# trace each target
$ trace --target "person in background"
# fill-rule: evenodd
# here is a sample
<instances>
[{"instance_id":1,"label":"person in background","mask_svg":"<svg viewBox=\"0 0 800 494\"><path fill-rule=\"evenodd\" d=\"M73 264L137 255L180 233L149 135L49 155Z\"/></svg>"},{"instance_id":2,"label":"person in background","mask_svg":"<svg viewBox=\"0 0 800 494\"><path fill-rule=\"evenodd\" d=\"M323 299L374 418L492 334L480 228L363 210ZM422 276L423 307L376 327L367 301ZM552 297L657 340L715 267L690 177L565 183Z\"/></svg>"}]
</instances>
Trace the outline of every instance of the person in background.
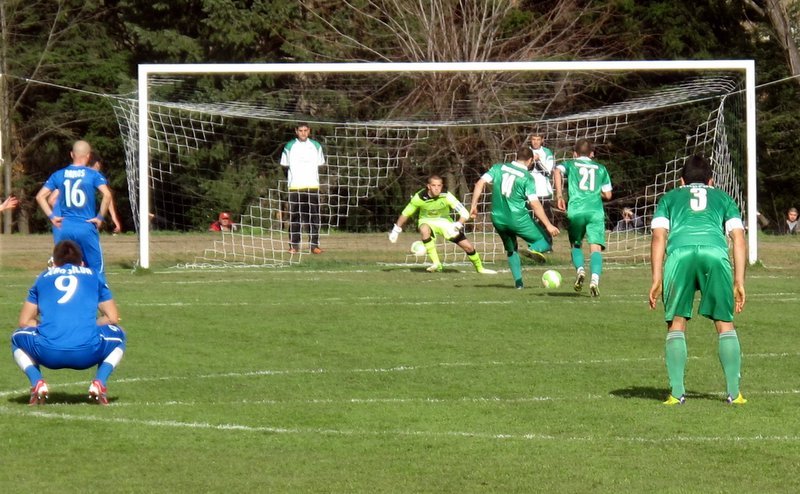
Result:
<instances>
[{"instance_id":1,"label":"person in background","mask_svg":"<svg viewBox=\"0 0 800 494\"><path fill-rule=\"evenodd\" d=\"M790 235L795 235L800 233L800 228L798 228L798 210L793 207L788 210L786 215L786 219L781 226L780 233Z\"/></svg>"},{"instance_id":2,"label":"person in background","mask_svg":"<svg viewBox=\"0 0 800 494\"><path fill-rule=\"evenodd\" d=\"M117 234L122 232L122 224L119 217L115 201L113 197L113 191L112 194L111 201L109 204L109 209L108 211L113 224L112 234ZM93 151L92 150L89 160L89 166L98 172L103 173L104 164L100 155Z\"/></svg>"},{"instance_id":3,"label":"person in background","mask_svg":"<svg viewBox=\"0 0 800 494\"><path fill-rule=\"evenodd\" d=\"M218 218L218 220L211 223L209 227L209 231L224 232L233 232L238 229L237 225L231 220L231 214L228 212L220 212Z\"/></svg>"},{"instance_id":4,"label":"person in background","mask_svg":"<svg viewBox=\"0 0 800 494\"><path fill-rule=\"evenodd\" d=\"M639 232L644 228L643 219L639 216L637 216L631 208L625 207L622 211L622 218L616 224L613 230L615 232L635 231Z\"/></svg>"},{"instance_id":5,"label":"person in background","mask_svg":"<svg viewBox=\"0 0 800 494\"><path fill-rule=\"evenodd\" d=\"M395 243L409 218L419 213L418 228L428 256L433 264L426 269L430 272L438 272L443 270L443 265L440 261L436 248L436 238L440 236L458 245L465 253L477 272L481 274L497 274L494 270L484 268L480 257L476 250L463 232L464 224L470 217L469 213L460 201L451 193L444 189L443 179L436 175L431 175L427 180L426 188L422 189L415 193L396 221L389 235L390 242ZM454 222L450 216L454 209L460 216L459 220Z\"/></svg>"},{"instance_id":6,"label":"person in background","mask_svg":"<svg viewBox=\"0 0 800 494\"><path fill-rule=\"evenodd\" d=\"M299 123L295 129L296 137L285 145L281 156L280 165L288 169L288 177L290 224L289 253L299 253L303 226L308 226L310 251L313 255L323 253L319 243L320 216L319 191L320 186L319 173L319 168L325 165L325 160L321 144L315 140L310 138L311 127L306 123Z\"/></svg>"},{"instance_id":7,"label":"person in background","mask_svg":"<svg viewBox=\"0 0 800 494\"><path fill-rule=\"evenodd\" d=\"M0 212L16 208L19 202L17 198L13 196L8 196L0 205Z\"/></svg>"},{"instance_id":8,"label":"person in background","mask_svg":"<svg viewBox=\"0 0 800 494\"><path fill-rule=\"evenodd\" d=\"M44 404L49 394L49 388L42 375L40 368L59 369L65 368L81 370L97 366L97 370L88 390L90 400L107 406L107 380L122 359L126 346L126 334L117 324L119 320L118 309L104 278L94 270L83 265L83 255L77 243L71 240L62 240L53 249L54 266L43 271L30 289L19 315L18 329L11 335L11 349L14 360L31 382L30 405Z\"/></svg>"},{"instance_id":9,"label":"person in background","mask_svg":"<svg viewBox=\"0 0 800 494\"><path fill-rule=\"evenodd\" d=\"M652 282L649 294L649 307L654 310L660 297L664 305L667 328L665 354L670 393L664 405L682 405L685 401L685 372L688 356L685 334L688 320L692 317L695 294L700 291L699 314L712 320L718 335L718 354L725 378L728 404L741 405L747 403L740 392L741 356L740 344L733 322L734 314L742 311L746 301L745 282L746 244L743 224L737 204L727 193L713 186L713 170L705 158L695 155L685 162L681 176L681 185L662 196L657 205L652 221L651 260ZM726 234L732 241L732 266Z\"/></svg>"}]
</instances>

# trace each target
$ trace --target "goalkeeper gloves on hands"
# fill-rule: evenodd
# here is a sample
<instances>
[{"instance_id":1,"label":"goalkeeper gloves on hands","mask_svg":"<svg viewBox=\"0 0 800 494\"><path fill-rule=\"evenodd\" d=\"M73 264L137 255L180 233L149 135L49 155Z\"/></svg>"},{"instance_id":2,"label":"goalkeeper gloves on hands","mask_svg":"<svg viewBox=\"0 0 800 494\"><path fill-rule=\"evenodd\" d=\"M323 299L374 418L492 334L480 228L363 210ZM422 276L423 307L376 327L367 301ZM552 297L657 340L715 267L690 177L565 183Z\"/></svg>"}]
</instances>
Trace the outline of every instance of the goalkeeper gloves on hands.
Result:
<instances>
[{"instance_id":1,"label":"goalkeeper gloves on hands","mask_svg":"<svg viewBox=\"0 0 800 494\"><path fill-rule=\"evenodd\" d=\"M398 239L399 235L402 231L402 228L398 226L395 224L392 229L392 230L389 234L389 240L391 243L395 243Z\"/></svg>"},{"instance_id":2,"label":"goalkeeper gloves on hands","mask_svg":"<svg viewBox=\"0 0 800 494\"><path fill-rule=\"evenodd\" d=\"M451 224L448 229L448 233L451 238L454 237L458 236L464 227L463 223L460 221L456 221Z\"/></svg>"}]
</instances>

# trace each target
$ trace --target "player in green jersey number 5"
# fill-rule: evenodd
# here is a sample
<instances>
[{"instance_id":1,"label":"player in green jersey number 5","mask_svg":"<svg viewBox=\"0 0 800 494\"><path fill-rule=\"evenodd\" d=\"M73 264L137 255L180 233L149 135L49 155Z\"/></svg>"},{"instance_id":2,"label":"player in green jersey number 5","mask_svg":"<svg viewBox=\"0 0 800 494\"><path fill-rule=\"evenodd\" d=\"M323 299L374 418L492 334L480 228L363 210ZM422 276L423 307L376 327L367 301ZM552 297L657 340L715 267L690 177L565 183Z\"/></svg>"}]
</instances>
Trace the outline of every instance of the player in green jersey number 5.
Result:
<instances>
[{"instance_id":1,"label":"player in green jersey number 5","mask_svg":"<svg viewBox=\"0 0 800 494\"><path fill-rule=\"evenodd\" d=\"M492 195L491 200L492 208L491 217L494 228L502 240L516 288L523 288L521 262L518 252L517 237L522 238L538 252L549 251L551 247L550 240L542 229L546 229L550 236L557 236L560 232L549 220L536 194L536 187L530 171L534 161L533 151L525 146L517 152L516 160L509 163L494 164L479 180L474 187L470 213L474 219L478 213L478 204L486 184L492 184ZM529 204L542 226L534 222L528 209Z\"/></svg>"},{"instance_id":2,"label":"player in green jersey number 5","mask_svg":"<svg viewBox=\"0 0 800 494\"><path fill-rule=\"evenodd\" d=\"M494 270L484 268L479 255L463 232L464 224L469 218L469 213L460 201L451 192L444 190L443 179L435 174L428 178L426 188L415 193L397 220L389 234L390 242L395 243L408 219L419 213L418 226L422 241L426 248L426 252L432 263L427 269L430 273L444 270L436 249L436 237L441 236L459 246L466 254L478 273L485 274L497 274ZM451 216L453 209L460 215L459 220L454 222Z\"/></svg>"},{"instance_id":3,"label":"player in green jersey number 5","mask_svg":"<svg viewBox=\"0 0 800 494\"><path fill-rule=\"evenodd\" d=\"M687 321L691 319L695 294L698 289L701 295L698 313L712 320L718 333L718 352L727 384L727 403L742 404L746 402L739 390L741 363L741 352L738 337L733 324L734 313L742 312L745 302L744 278L745 274L746 248L743 222L737 205L727 193L713 187L713 171L707 160L699 156L691 156L683 167L680 186L664 195L659 201L651 223L652 235L651 249L652 283L649 293L649 304L653 310L662 294L667 325L666 348L666 363L671 392L665 404L674 405L685 403L684 373L688 356L685 335ZM726 233L731 237L733 248L733 268L729 257Z\"/></svg>"},{"instance_id":4,"label":"player in green jersey number 5","mask_svg":"<svg viewBox=\"0 0 800 494\"><path fill-rule=\"evenodd\" d=\"M599 281L602 268L602 252L605 248L605 215L603 201L611 200L612 190L610 178L605 166L593 160L594 156L592 143L585 139L579 139L574 146L574 159L564 161L556 166L554 173L557 207L567 211L568 230L572 259L577 275L574 287L575 291L581 291L585 278L584 257L582 245L585 236L590 246L590 270L591 274L590 289L591 297L599 296ZM562 175L566 177L568 188L568 208L563 196Z\"/></svg>"}]
</instances>

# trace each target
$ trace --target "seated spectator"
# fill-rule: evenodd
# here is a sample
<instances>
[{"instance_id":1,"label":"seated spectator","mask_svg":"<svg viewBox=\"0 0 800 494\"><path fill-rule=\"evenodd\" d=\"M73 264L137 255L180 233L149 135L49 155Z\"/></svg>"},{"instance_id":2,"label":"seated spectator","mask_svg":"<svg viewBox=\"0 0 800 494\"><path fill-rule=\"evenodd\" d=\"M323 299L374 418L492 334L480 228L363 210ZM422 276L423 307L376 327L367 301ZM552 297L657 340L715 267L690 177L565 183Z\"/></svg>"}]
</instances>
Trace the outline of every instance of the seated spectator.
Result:
<instances>
[{"instance_id":1,"label":"seated spectator","mask_svg":"<svg viewBox=\"0 0 800 494\"><path fill-rule=\"evenodd\" d=\"M211 223L209 227L209 231L237 231L237 225L231 221L231 216L229 212L221 212L219 216L217 221Z\"/></svg>"},{"instance_id":2,"label":"seated spectator","mask_svg":"<svg viewBox=\"0 0 800 494\"><path fill-rule=\"evenodd\" d=\"M622 212L622 219L617 222L613 230L614 232L635 231L640 231L644 225L642 218L640 216L636 216L631 208L625 207Z\"/></svg>"},{"instance_id":3,"label":"seated spectator","mask_svg":"<svg viewBox=\"0 0 800 494\"><path fill-rule=\"evenodd\" d=\"M780 226L780 233L790 235L794 235L800 233L800 229L798 227L798 210L793 207L787 211L786 220Z\"/></svg>"}]
</instances>

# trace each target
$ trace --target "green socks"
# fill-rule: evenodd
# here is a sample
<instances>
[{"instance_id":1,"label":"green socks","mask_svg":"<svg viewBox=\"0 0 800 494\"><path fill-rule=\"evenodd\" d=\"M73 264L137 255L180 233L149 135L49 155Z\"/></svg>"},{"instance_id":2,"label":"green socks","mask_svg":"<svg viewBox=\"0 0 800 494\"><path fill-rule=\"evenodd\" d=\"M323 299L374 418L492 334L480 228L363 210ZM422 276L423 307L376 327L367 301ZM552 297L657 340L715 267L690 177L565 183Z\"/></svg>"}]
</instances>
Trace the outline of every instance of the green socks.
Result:
<instances>
[{"instance_id":1,"label":"green socks","mask_svg":"<svg viewBox=\"0 0 800 494\"><path fill-rule=\"evenodd\" d=\"M719 358L725 376L727 391L728 394L735 399L739 394L739 385L741 374L741 353L740 346L737 334L735 330L719 333L719 344L718 348Z\"/></svg>"},{"instance_id":2,"label":"green socks","mask_svg":"<svg viewBox=\"0 0 800 494\"><path fill-rule=\"evenodd\" d=\"M573 247L571 250L571 254L573 265L576 269L583 267L585 259L582 249Z\"/></svg>"},{"instance_id":3,"label":"green socks","mask_svg":"<svg viewBox=\"0 0 800 494\"><path fill-rule=\"evenodd\" d=\"M591 274L599 276L602 270L602 252L592 252L590 255L590 270Z\"/></svg>"},{"instance_id":4,"label":"green socks","mask_svg":"<svg viewBox=\"0 0 800 494\"><path fill-rule=\"evenodd\" d=\"M667 372L671 389L671 395L676 398L680 398L685 392L684 379L686 363L688 358L688 354L684 331L667 331L665 352Z\"/></svg>"},{"instance_id":5,"label":"green socks","mask_svg":"<svg viewBox=\"0 0 800 494\"><path fill-rule=\"evenodd\" d=\"M522 275L521 260L519 254L516 252L514 252L508 256L508 262L511 272L515 282L522 280Z\"/></svg>"}]
</instances>

